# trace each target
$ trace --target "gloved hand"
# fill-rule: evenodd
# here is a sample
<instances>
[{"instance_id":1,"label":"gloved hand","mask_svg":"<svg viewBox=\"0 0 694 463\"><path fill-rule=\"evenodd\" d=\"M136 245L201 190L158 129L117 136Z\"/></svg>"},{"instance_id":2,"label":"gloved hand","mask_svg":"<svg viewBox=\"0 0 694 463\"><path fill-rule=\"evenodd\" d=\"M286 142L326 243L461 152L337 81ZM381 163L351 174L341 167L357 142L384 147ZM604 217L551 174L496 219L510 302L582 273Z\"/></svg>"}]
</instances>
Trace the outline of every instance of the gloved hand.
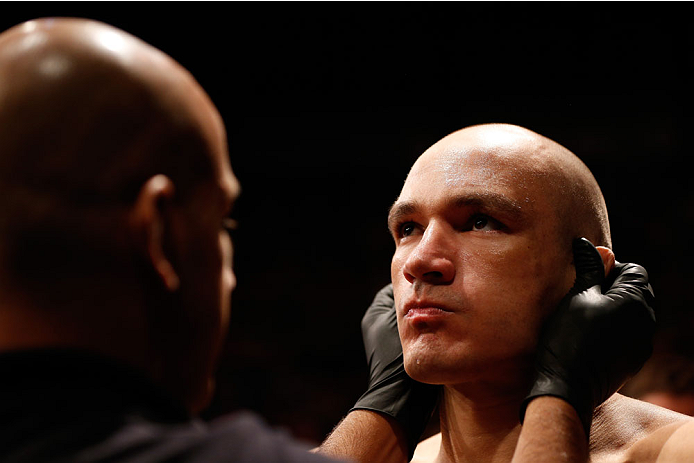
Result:
<instances>
[{"instance_id":1,"label":"gloved hand","mask_svg":"<svg viewBox=\"0 0 694 463\"><path fill-rule=\"evenodd\" d=\"M544 325L538 346L535 381L520 410L522 424L527 405L533 398L544 395L560 397L570 403L578 413L588 439L594 408L614 393L632 376L637 373L651 354L655 329L654 298L646 270L637 264L617 264L610 279L605 285L606 292L601 292L601 284L605 281L603 262L597 250L588 240L582 238L574 241L573 248L576 271L576 279L573 287Z\"/></svg>"},{"instance_id":2,"label":"gloved hand","mask_svg":"<svg viewBox=\"0 0 694 463\"><path fill-rule=\"evenodd\" d=\"M441 387L417 382L408 376L403 366L403 353L398 332L392 284L389 284L379 291L363 317L361 325L364 345L370 370L370 379L368 388L351 410L365 409L383 413L393 418L399 423L407 441L410 458L436 406Z\"/></svg>"}]
</instances>

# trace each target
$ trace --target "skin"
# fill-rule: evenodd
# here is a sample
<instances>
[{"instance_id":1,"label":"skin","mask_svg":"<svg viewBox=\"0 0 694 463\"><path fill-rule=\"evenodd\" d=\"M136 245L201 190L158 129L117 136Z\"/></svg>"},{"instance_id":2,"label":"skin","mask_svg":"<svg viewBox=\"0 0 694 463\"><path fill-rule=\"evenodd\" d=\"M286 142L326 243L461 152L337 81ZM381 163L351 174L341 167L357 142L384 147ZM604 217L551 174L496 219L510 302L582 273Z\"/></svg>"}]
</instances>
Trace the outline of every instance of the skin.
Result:
<instances>
[{"instance_id":1,"label":"skin","mask_svg":"<svg viewBox=\"0 0 694 463\"><path fill-rule=\"evenodd\" d=\"M129 34L99 22L77 19L35 19L0 34L0 191L5 214L0 222L0 350L40 347L75 347L111 356L140 369L195 414L207 405L213 393L213 373L228 324L231 292L236 283L232 267L232 244L222 224L240 190L229 163L225 130L220 114L191 74L165 54Z\"/></svg>"},{"instance_id":2,"label":"skin","mask_svg":"<svg viewBox=\"0 0 694 463\"><path fill-rule=\"evenodd\" d=\"M540 463L583 462L588 461L588 446L584 434L582 425L573 407L561 399L548 396L542 396L532 401L526 411L526 418L517 443L511 463L520 463L527 462ZM417 448L412 463L418 463L430 461L438 455L442 436L438 434L422 442Z\"/></svg>"}]
</instances>

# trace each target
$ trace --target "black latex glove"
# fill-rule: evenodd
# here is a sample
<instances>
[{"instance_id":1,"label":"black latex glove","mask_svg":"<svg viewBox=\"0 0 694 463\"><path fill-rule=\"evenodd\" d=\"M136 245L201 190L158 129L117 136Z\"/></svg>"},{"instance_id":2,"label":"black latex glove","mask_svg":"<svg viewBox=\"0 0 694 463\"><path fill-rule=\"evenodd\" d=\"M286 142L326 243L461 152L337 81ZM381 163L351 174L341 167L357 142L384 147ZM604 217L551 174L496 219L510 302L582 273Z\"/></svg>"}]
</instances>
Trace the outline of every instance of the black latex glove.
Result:
<instances>
[{"instance_id":1,"label":"black latex glove","mask_svg":"<svg viewBox=\"0 0 694 463\"><path fill-rule=\"evenodd\" d=\"M417 382L410 378L405 371L403 363L403 353L398 332L394 298L392 285L389 284L378 292L363 318L361 324L364 345L370 370L369 388L355 404L352 410L364 409L383 413L393 418L399 423L407 441L410 458L436 406L441 386L429 385Z\"/></svg>"},{"instance_id":2,"label":"black latex glove","mask_svg":"<svg viewBox=\"0 0 694 463\"><path fill-rule=\"evenodd\" d=\"M594 408L614 393L631 377L639 371L652 352L655 318L653 307L654 298L646 270L637 264L617 264L609 281L604 283L605 293L601 289L604 279L604 267L600 254L588 240L582 238L574 241L573 248L576 271L575 284L543 327L536 360L536 378L529 394L521 406L520 414L522 423L527 405L535 397L549 395L563 398L577 410L588 439Z\"/></svg>"}]
</instances>

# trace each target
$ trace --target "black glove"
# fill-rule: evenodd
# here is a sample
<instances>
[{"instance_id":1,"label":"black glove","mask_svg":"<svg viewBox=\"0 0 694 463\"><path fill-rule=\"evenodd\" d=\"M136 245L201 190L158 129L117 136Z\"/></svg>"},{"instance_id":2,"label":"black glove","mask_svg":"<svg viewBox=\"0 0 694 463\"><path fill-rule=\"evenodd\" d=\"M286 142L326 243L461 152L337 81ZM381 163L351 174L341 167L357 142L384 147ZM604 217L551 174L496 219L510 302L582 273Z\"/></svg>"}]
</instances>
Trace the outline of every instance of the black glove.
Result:
<instances>
[{"instance_id":1,"label":"black glove","mask_svg":"<svg viewBox=\"0 0 694 463\"><path fill-rule=\"evenodd\" d=\"M589 433L594 409L614 393L632 376L637 373L651 354L655 329L654 298L646 270L635 264L617 264L614 271L614 281L605 283L606 292L602 293L600 285L604 282L604 268L602 259L596 248L585 238L574 240L573 248L576 271L576 279L573 287L544 325L538 346L535 380L530 392L521 406L520 414L522 423L527 405L533 398L544 395L556 396L565 400L575 408L583 424L587 439Z\"/></svg>"},{"instance_id":2,"label":"black glove","mask_svg":"<svg viewBox=\"0 0 694 463\"><path fill-rule=\"evenodd\" d=\"M392 285L389 284L378 292L363 318L361 324L364 345L370 370L370 378L368 390L362 395L351 410L365 409L383 413L393 418L399 423L407 441L410 458L436 406L441 386L429 385L417 382L408 376L404 369L402 348L398 332L394 298Z\"/></svg>"}]
</instances>

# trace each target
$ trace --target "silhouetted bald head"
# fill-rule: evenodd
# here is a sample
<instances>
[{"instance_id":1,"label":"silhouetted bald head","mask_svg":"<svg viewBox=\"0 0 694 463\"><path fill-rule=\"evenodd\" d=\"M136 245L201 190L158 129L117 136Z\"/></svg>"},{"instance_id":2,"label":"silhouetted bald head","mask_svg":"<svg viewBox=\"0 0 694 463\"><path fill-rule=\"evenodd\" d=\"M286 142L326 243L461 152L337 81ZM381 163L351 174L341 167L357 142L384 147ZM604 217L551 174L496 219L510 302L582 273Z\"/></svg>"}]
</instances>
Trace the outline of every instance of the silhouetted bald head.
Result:
<instances>
[{"instance_id":1,"label":"silhouetted bald head","mask_svg":"<svg viewBox=\"0 0 694 463\"><path fill-rule=\"evenodd\" d=\"M81 19L57 18L29 21L0 34L0 208L3 212L0 222L5 261L21 275L27 262L26 251L40 257L49 266L32 272L54 270L51 263L80 260L91 246L103 254L113 247L111 242L100 243L101 239L117 231L117 210L133 200L146 179L156 174L165 174L175 182L178 200L184 198L197 183L212 176L215 160L210 156L225 147L226 139L221 119L207 96L190 73L165 54L128 33L99 22ZM221 146L209 146L211 140ZM15 258L7 252L20 255Z\"/></svg>"},{"instance_id":2,"label":"silhouetted bald head","mask_svg":"<svg viewBox=\"0 0 694 463\"><path fill-rule=\"evenodd\" d=\"M212 373L227 327L230 294L236 282L231 267L231 241L221 225L238 193L238 184L229 165L225 130L219 112L190 73L165 54L122 30L86 19L57 18L28 21L0 34L0 302L0 350L42 347L77 347L116 357L144 370L193 411L199 411L211 398Z\"/></svg>"}]
</instances>

